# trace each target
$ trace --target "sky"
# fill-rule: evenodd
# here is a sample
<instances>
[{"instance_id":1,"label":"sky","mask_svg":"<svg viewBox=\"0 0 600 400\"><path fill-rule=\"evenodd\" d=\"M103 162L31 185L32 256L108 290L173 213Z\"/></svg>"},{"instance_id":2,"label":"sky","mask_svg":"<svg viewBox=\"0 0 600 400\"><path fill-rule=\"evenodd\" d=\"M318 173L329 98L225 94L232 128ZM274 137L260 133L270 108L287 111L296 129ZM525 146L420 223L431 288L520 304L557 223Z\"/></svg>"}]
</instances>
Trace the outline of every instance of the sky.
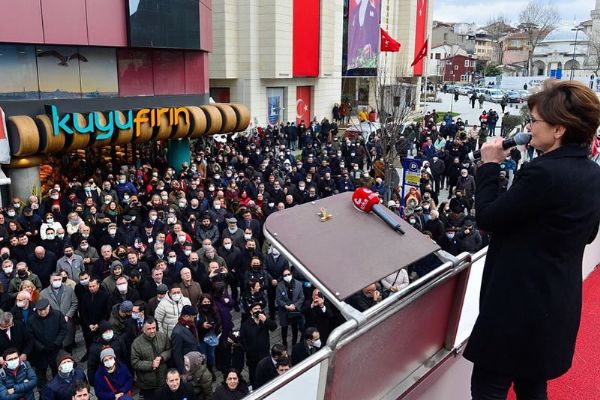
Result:
<instances>
[{"instance_id":1,"label":"sky","mask_svg":"<svg viewBox=\"0 0 600 400\"><path fill-rule=\"evenodd\" d=\"M486 25L488 21L499 16L503 16L514 25L518 24L519 12L527 5L527 0L499 0L495 1L467 0L429 0L433 2L433 17L435 21L452 22L474 22L480 25ZM547 2L555 7L561 16L562 23L571 23L575 20L578 22L591 19L590 14L591 10L595 7L595 0L551 0ZM541 0L539 0L543 4L547 4Z\"/></svg>"}]
</instances>

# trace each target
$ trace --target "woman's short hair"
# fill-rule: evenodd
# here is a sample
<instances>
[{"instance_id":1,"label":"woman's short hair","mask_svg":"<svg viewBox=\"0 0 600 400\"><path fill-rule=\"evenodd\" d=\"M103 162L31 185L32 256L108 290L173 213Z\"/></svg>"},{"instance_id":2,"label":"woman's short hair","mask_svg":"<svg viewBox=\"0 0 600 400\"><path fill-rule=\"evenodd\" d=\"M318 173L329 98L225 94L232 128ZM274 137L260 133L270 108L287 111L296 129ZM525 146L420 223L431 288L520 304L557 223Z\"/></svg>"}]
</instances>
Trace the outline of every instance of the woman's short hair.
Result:
<instances>
[{"instance_id":1,"label":"woman's short hair","mask_svg":"<svg viewBox=\"0 0 600 400\"><path fill-rule=\"evenodd\" d=\"M530 110L536 108L541 118L550 125L559 125L565 127L566 131L562 138L562 144L574 143L575 144L590 145L600 123L600 102L595 92L578 81L559 81L548 79L544 83L541 91L530 96L527 102Z\"/></svg>"}]
</instances>

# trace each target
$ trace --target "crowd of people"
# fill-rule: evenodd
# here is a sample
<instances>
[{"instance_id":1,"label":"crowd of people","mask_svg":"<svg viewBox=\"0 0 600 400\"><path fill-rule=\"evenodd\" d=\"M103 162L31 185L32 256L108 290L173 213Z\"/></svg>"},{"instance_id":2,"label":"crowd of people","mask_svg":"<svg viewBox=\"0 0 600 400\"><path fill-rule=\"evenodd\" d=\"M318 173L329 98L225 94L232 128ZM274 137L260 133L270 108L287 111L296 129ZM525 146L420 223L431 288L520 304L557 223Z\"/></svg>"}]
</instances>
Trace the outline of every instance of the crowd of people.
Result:
<instances>
[{"instance_id":1,"label":"crowd of people","mask_svg":"<svg viewBox=\"0 0 600 400\"><path fill-rule=\"evenodd\" d=\"M476 166L466 157L478 144L459 118L438 125L435 111L417 123L407 126L394 147L400 157L414 156L423 160L420 187L412 187L402 199L400 188L386 188L381 137L378 133L369 138L337 137L337 125L327 121L270 126L249 136L241 135L224 143L199 141L193 145L191 163L184 163L179 171L167 166L163 157L138 167L122 164L117 158L101 166L79 158L41 197L13 198L0 214L0 367L0 399L33 399L36 389L43 400L86 398L92 385L99 400L128 399L138 392L145 399L238 399L315 353L344 318L263 236L262 223L272 213L364 186L389 199L385 204L452 254L478 250L486 244L486 235L477 228L473 214ZM362 311L440 264L434 255L402 269L352 296L347 302ZM507 184L519 161L516 153L504 163L501 177ZM84 345L86 354L76 361L73 352ZM223 383L213 387L218 373L223 375ZM281 339L272 344L272 332L278 331ZM240 374L247 366L247 380Z\"/></svg>"}]
</instances>

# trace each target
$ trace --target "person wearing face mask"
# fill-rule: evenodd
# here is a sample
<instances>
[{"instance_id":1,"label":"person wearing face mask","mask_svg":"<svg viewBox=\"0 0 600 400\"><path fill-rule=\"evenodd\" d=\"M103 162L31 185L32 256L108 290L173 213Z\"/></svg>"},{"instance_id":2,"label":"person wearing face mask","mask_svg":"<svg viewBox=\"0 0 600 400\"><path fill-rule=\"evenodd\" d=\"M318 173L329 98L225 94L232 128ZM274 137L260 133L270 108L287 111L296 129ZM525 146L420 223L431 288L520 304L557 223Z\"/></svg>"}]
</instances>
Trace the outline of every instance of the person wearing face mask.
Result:
<instances>
[{"instance_id":1,"label":"person wearing face mask","mask_svg":"<svg viewBox=\"0 0 600 400\"><path fill-rule=\"evenodd\" d=\"M271 282L268 283L267 288L267 293L269 308L270 318L275 319L275 306L276 288L277 284L283 280L283 273L284 269L289 267L289 261L283 256L281 256L279 250L271 246L270 247L264 259L264 267L271 277Z\"/></svg>"},{"instance_id":2,"label":"person wearing face mask","mask_svg":"<svg viewBox=\"0 0 600 400\"><path fill-rule=\"evenodd\" d=\"M14 269L14 262L10 259L4 259L2 262L2 270L0 273L0 282L4 288L8 288L11 280L16 276L16 272Z\"/></svg>"},{"instance_id":3,"label":"person wearing face mask","mask_svg":"<svg viewBox=\"0 0 600 400\"><path fill-rule=\"evenodd\" d=\"M139 292L129 284L128 279L124 276L120 276L116 281L116 287L114 291L110 295L109 304L111 308L115 305L123 302L127 300L132 302L132 303L141 299Z\"/></svg>"},{"instance_id":4,"label":"person wearing face mask","mask_svg":"<svg viewBox=\"0 0 600 400\"><path fill-rule=\"evenodd\" d=\"M102 284L102 288L108 292L106 293L112 293L116 288L116 281L119 277L123 275L123 266L120 260L114 260L110 265L109 270L110 274L105 278L103 279Z\"/></svg>"},{"instance_id":5,"label":"person wearing face mask","mask_svg":"<svg viewBox=\"0 0 600 400\"><path fill-rule=\"evenodd\" d=\"M51 275L50 281L51 285L40 292L41 299L47 299L49 302L52 309L59 312L63 315L66 322L68 331L63 343L63 346L70 351L70 349L74 342L75 330L75 325L73 319L76 315L78 304L77 298L73 289L68 286L63 284L61 275L58 271Z\"/></svg>"},{"instance_id":6,"label":"person wearing face mask","mask_svg":"<svg viewBox=\"0 0 600 400\"><path fill-rule=\"evenodd\" d=\"M107 348L101 351L99 358L101 363L94 377L94 391L99 400L133 400L133 378L128 366L119 359L112 348Z\"/></svg>"},{"instance_id":7,"label":"person wearing face mask","mask_svg":"<svg viewBox=\"0 0 600 400\"><path fill-rule=\"evenodd\" d=\"M206 239L210 240L212 245L215 247L220 238L219 231L216 225L213 224L211 218L209 214L203 214L200 224L196 224L195 231L195 235L196 239L202 242Z\"/></svg>"},{"instance_id":8,"label":"person wearing face mask","mask_svg":"<svg viewBox=\"0 0 600 400\"><path fill-rule=\"evenodd\" d=\"M41 239L44 240L54 240L54 238L48 238L47 236L49 232L47 230L52 227L54 234L59 228L63 228L60 222L57 221L53 213L45 213L44 221L41 225L39 230Z\"/></svg>"},{"instance_id":9,"label":"person wearing face mask","mask_svg":"<svg viewBox=\"0 0 600 400\"><path fill-rule=\"evenodd\" d=\"M57 262L56 270L60 272L61 271L65 271L70 278L78 282L79 277L79 273L85 269L84 262L83 258L79 255L75 254L73 246L69 244L65 246L63 252L64 256L60 258Z\"/></svg>"},{"instance_id":10,"label":"person wearing face mask","mask_svg":"<svg viewBox=\"0 0 600 400\"><path fill-rule=\"evenodd\" d=\"M221 238L229 238L233 241L234 245L241 249L245 247L246 241L244 238L244 231L237 226L238 221L235 217L231 217L226 219L227 224L227 228L223 230L221 234Z\"/></svg>"},{"instance_id":11,"label":"person wearing face mask","mask_svg":"<svg viewBox=\"0 0 600 400\"><path fill-rule=\"evenodd\" d=\"M128 353L126 348L123 342L123 338L114 331L111 323L103 320L98 325L96 337L88 349L87 374L90 377L95 377L96 373L101 367L100 355L104 349L109 348L113 350L116 357L121 360L125 360ZM90 383L95 384L94 379Z\"/></svg>"},{"instance_id":12,"label":"person wearing face mask","mask_svg":"<svg viewBox=\"0 0 600 400\"><path fill-rule=\"evenodd\" d=\"M118 182L115 188L118 198L121 203L123 202L126 195L137 195L138 191L134 184L128 180L126 175L118 175Z\"/></svg>"},{"instance_id":13,"label":"person wearing face mask","mask_svg":"<svg viewBox=\"0 0 600 400\"><path fill-rule=\"evenodd\" d=\"M70 400L72 391L77 381L78 382L87 382L87 378L83 369L76 366L75 360L73 356L66 352L62 351L58 354L56 362L57 362L58 374L47 384L42 393L42 399L65 400Z\"/></svg>"},{"instance_id":14,"label":"person wearing face mask","mask_svg":"<svg viewBox=\"0 0 600 400\"><path fill-rule=\"evenodd\" d=\"M19 352L21 361L26 361L30 356L33 349L33 343L22 321L16 320L10 312L0 311L0 354L3 354L8 348L14 348ZM0 365L4 364L5 360L0 356Z\"/></svg>"},{"instance_id":15,"label":"person wearing face mask","mask_svg":"<svg viewBox=\"0 0 600 400\"><path fill-rule=\"evenodd\" d=\"M308 327L304 332L303 336L303 340L297 344L292 348L292 353L291 357L292 365L296 365L316 352L321 348L322 344L319 331L314 327Z\"/></svg>"},{"instance_id":16,"label":"person wearing face mask","mask_svg":"<svg viewBox=\"0 0 600 400\"><path fill-rule=\"evenodd\" d=\"M172 358L176 369L185 372L184 359L184 355L190 352L198 350L199 343L198 332L195 322L198 312L195 306L184 306L171 335L172 351Z\"/></svg>"},{"instance_id":17,"label":"person wearing face mask","mask_svg":"<svg viewBox=\"0 0 600 400\"><path fill-rule=\"evenodd\" d=\"M100 257L96 248L90 244L89 238L80 237L79 241L75 243L79 244L77 248L74 253L79 256L82 257L85 270L91 270L93 265Z\"/></svg>"},{"instance_id":18,"label":"person wearing face mask","mask_svg":"<svg viewBox=\"0 0 600 400\"><path fill-rule=\"evenodd\" d=\"M35 372L28 361L21 361L19 351L14 348L8 348L2 355L5 361L5 363L0 370L0 398L4 399L35 400L35 390L38 380Z\"/></svg>"},{"instance_id":19,"label":"person wearing face mask","mask_svg":"<svg viewBox=\"0 0 600 400\"><path fill-rule=\"evenodd\" d=\"M27 264L24 262L19 262L16 266L16 274L9 284L8 289L8 293L11 299L15 299L17 295L21 288L22 282L27 280L34 284L35 288L39 291L42 290L42 283L37 275L29 271Z\"/></svg>"},{"instance_id":20,"label":"person wearing face mask","mask_svg":"<svg viewBox=\"0 0 600 400\"><path fill-rule=\"evenodd\" d=\"M52 308L47 298L43 297L36 304L36 311L34 315L30 317L28 324L28 330L33 338L34 348L32 352L32 363L35 367L38 378L38 387L41 391L46 384L46 373L49 366L51 368L53 376L57 374L56 358L59 351L62 348L68 332L68 327L64 315L60 312Z\"/></svg>"},{"instance_id":21,"label":"person wearing face mask","mask_svg":"<svg viewBox=\"0 0 600 400\"><path fill-rule=\"evenodd\" d=\"M213 207L208 210L208 212L214 224L220 229L224 229L226 224L225 225L225 220L227 216L227 210L223 208L220 199L215 199L213 202Z\"/></svg>"},{"instance_id":22,"label":"person wearing face mask","mask_svg":"<svg viewBox=\"0 0 600 400\"><path fill-rule=\"evenodd\" d=\"M279 322L281 327L282 343L287 346L288 340L288 326L292 325L292 345L296 344L298 337L298 332L299 326L302 326L303 320L301 309L304 302L304 296L303 287L301 282L293 278L291 269L287 266L282 273L282 280L276 285L276 297L275 304L278 309Z\"/></svg>"},{"instance_id":23,"label":"person wearing face mask","mask_svg":"<svg viewBox=\"0 0 600 400\"><path fill-rule=\"evenodd\" d=\"M123 238L124 242L127 246L133 246L135 239L139 237L140 233L137 225L134 224L134 217L127 214L123 216L121 226L117 229L117 233Z\"/></svg>"},{"instance_id":24,"label":"person wearing face mask","mask_svg":"<svg viewBox=\"0 0 600 400\"><path fill-rule=\"evenodd\" d=\"M476 187L475 182L475 178L471 175L469 173L467 168L461 168L460 172L460 176L457 181L456 190L461 190L465 198L469 204L469 210L473 202L473 197L475 193Z\"/></svg>"},{"instance_id":25,"label":"person wearing face mask","mask_svg":"<svg viewBox=\"0 0 600 400\"><path fill-rule=\"evenodd\" d=\"M187 305L191 305L191 302L189 298L183 296L181 288L179 286L173 285L169 290L168 296L167 296L161 300L156 309L154 315L161 331L166 333L170 337L171 334L174 327L177 323L179 316L183 307Z\"/></svg>"},{"instance_id":26,"label":"person wearing face mask","mask_svg":"<svg viewBox=\"0 0 600 400\"><path fill-rule=\"evenodd\" d=\"M113 222L108 224L106 234L101 240L101 244L108 244L112 246L112 248L116 248L122 245L126 245L125 238L117 229L117 224Z\"/></svg>"}]
</instances>

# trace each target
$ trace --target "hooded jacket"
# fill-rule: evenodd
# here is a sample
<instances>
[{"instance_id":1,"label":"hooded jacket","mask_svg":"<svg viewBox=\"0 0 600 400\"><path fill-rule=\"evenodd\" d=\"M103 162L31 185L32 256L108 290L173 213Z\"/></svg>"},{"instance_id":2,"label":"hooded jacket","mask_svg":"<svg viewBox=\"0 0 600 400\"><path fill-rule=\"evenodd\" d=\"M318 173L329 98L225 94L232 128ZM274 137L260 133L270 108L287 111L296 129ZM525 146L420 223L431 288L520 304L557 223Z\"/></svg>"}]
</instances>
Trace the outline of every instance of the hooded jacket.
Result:
<instances>
[{"instance_id":1,"label":"hooded jacket","mask_svg":"<svg viewBox=\"0 0 600 400\"><path fill-rule=\"evenodd\" d=\"M182 295L181 300L175 302L169 294L161 300L156 309L154 315L158 325L159 330L165 333L170 338L173 329L177 323L183 307L186 305L191 305L190 299Z\"/></svg>"}]
</instances>

